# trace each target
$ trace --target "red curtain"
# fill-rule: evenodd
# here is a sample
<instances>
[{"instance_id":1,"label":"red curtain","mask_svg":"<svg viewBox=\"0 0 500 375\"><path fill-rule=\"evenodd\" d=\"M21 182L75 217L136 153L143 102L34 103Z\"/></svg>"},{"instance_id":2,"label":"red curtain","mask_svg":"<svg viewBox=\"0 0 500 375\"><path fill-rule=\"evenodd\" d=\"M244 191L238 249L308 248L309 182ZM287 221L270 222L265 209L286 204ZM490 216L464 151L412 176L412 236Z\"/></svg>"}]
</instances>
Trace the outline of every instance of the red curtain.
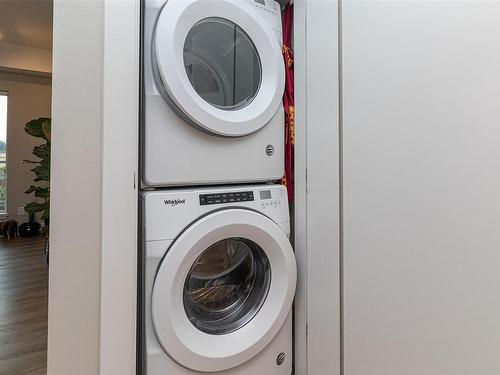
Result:
<instances>
[{"instance_id":1,"label":"red curtain","mask_svg":"<svg viewBox=\"0 0 500 375\"><path fill-rule=\"evenodd\" d=\"M287 4L282 13L283 45L282 50L285 66L285 89L283 99L283 104L285 112L285 171L282 183L287 187L289 200L293 200L294 194L294 142L295 124L294 101L294 81L293 52L291 48L293 17L293 5Z\"/></svg>"}]
</instances>

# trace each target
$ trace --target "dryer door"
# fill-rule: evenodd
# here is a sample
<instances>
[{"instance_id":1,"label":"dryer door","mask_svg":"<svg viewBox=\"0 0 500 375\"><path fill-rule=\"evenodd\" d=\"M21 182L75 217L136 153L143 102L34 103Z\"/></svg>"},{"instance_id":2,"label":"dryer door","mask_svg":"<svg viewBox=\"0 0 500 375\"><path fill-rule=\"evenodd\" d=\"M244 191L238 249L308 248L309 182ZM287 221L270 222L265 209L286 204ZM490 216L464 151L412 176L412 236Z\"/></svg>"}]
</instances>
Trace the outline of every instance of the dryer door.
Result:
<instances>
[{"instance_id":1,"label":"dryer door","mask_svg":"<svg viewBox=\"0 0 500 375\"><path fill-rule=\"evenodd\" d=\"M178 363L190 369L207 372L221 371L240 365L253 357L268 345L281 327L290 311L295 292L296 276L296 266L293 251L287 237L280 227L264 215L245 209L228 209L209 214L187 228L169 248L157 271L152 294L152 319L158 339L165 351Z\"/></svg>"},{"instance_id":2,"label":"dryer door","mask_svg":"<svg viewBox=\"0 0 500 375\"><path fill-rule=\"evenodd\" d=\"M284 67L280 42L265 18L261 15L252 2L228 0L169 0L162 9L156 25L152 49L153 69L156 73L158 84L163 94L171 106L192 124L216 135L233 137L251 134L264 126L271 120L281 103L284 87Z\"/></svg>"}]
</instances>

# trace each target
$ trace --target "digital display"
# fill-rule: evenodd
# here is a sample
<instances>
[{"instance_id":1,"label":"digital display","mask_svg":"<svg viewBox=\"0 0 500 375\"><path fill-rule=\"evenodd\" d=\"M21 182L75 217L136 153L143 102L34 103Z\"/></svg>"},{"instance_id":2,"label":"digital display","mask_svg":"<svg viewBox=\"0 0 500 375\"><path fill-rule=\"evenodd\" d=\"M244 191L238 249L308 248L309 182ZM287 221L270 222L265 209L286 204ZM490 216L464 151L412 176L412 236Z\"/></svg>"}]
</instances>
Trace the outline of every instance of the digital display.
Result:
<instances>
[{"instance_id":1,"label":"digital display","mask_svg":"<svg viewBox=\"0 0 500 375\"><path fill-rule=\"evenodd\" d=\"M256 0L254 1L260 4L265 6L265 0Z\"/></svg>"},{"instance_id":2,"label":"digital display","mask_svg":"<svg viewBox=\"0 0 500 375\"><path fill-rule=\"evenodd\" d=\"M271 191L269 190L263 190L261 191L260 192L260 199L262 200L271 199Z\"/></svg>"},{"instance_id":3,"label":"digital display","mask_svg":"<svg viewBox=\"0 0 500 375\"><path fill-rule=\"evenodd\" d=\"M245 191L241 192L229 192L225 193L205 194L199 195L200 205L206 205L226 203L232 203L250 201L254 201L254 196L252 191Z\"/></svg>"}]
</instances>

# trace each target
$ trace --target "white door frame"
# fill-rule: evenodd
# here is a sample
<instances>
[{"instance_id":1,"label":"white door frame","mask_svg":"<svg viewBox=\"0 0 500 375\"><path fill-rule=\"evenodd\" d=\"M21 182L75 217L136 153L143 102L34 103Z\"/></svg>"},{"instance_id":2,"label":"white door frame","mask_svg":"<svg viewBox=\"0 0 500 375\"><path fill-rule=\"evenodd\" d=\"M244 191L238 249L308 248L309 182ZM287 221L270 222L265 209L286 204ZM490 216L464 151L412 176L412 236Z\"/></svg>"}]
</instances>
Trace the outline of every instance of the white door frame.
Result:
<instances>
[{"instance_id":1,"label":"white door frame","mask_svg":"<svg viewBox=\"0 0 500 375\"><path fill-rule=\"evenodd\" d=\"M48 360L48 374L133 374L136 370L137 221L137 197L139 73L140 4L138 0L114 1L54 1L54 49L51 204L49 291Z\"/></svg>"},{"instance_id":2,"label":"white door frame","mask_svg":"<svg viewBox=\"0 0 500 375\"><path fill-rule=\"evenodd\" d=\"M101 293L100 304L100 339L99 368L100 374L117 374L134 373L136 365L136 326L137 294L138 170L139 89L140 55L140 2L106 0L104 6L103 101L102 182Z\"/></svg>"},{"instance_id":3,"label":"white door frame","mask_svg":"<svg viewBox=\"0 0 500 375\"><path fill-rule=\"evenodd\" d=\"M338 0L296 0L294 4L295 100L296 111L295 138L295 249L298 266L298 280L295 304L295 375L333 375L341 373L341 316L340 312L341 290L341 265L340 171L339 75Z\"/></svg>"}]
</instances>

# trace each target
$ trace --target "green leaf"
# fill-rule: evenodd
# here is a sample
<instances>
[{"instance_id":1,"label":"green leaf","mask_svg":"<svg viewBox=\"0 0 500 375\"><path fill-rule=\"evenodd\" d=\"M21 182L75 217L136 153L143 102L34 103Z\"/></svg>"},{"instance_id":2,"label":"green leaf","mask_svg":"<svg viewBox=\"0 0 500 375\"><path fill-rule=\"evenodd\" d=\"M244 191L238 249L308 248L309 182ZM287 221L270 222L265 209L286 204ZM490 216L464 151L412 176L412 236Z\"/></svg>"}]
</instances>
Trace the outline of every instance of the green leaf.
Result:
<instances>
[{"instance_id":1,"label":"green leaf","mask_svg":"<svg viewBox=\"0 0 500 375\"><path fill-rule=\"evenodd\" d=\"M42 159L40 162L40 166L43 168L47 169L49 173L50 176L50 160L48 159Z\"/></svg>"},{"instance_id":2,"label":"green leaf","mask_svg":"<svg viewBox=\"0 0 500 375\"><path fill-rule=\"evenodd\" d=\"M23 193L28 194L32 193L34 192L41 187L34 186L32 185Z\"/></svg>"},{"instance_id":3,"label":"green leaf","mask_svg":"<svg viewBox=\"0 0 500 375\"><path fill-rule=\"evenodd\" d=\"M42 130L44 134L44 138L50 143L51 139L51 119L49 118L42 123Z\"/></svg>"},{"instance_id":4,"label":"green leaf","mask_svg":"<svg viewBox=\"0 0 500 375\"><path fill-rule=\"evenodd\" d=\"M36 176L35 181L49 181L50 179L50 169L42 166L38 166L30 170L35 173Z\"/></svg>"},{"instance_id":5,"label":"green leaf","mask_svg":"<svg viewBox=\"0 0 500 375\"><path fill-rule=\"evenodd\" d=\"M42 203L34 202L29 202L31 203L26 204L24 208L26 212L30 213L34 213L41 212L47 209L49 207L48 206L47 202Z\"/></svg>"},{"instance_id":6,"label":"green leaf","mask_svg":"<svg viewBox=\"0 0 500 375\"><path fill-rule=\"evenodd\" d=\"M43 130L43 123L51 120L47 118L39 118L37 119L32 120L25 124L25 132L34 137L47 139Z\"/></svg>"},{"instance_id":7,"label":"green leaf","mask_svg":"<svg viewBox=\"0 0 500 375\"><path fill-rule=\"evenodd\" d=\"M48 187L38 187L35 192L35 197L47 199L50 197L50 192Z\"/></svg>"},{"instance_id":8,"label":"green leaf","mask_svg":"<svg viewBox=\"0 0 500 375\"><path fill-rule=\"evenodd\" d=\"M45 144L39 145L34 147L33 152L34 155L42 159L49 159L50 157L50 145L47 143L43 143Z\"/></svg>"},{"instance_id":9,"label":"green leaf","mask_svg":"<svg viewBox=\"0 0 500 375\"><path fill-rule=\"evenodd\" d=\"M47 199L51 196L50 195L49 187L43 187L35 186L31 185L25 192L25 194L29 194L34 193L35 197L40 198Z\"/></svg>"},{"instance_id":10,"label":"green leaf","mask_svg":"<svg viewBox=\"0 0 500 375\"><path fill-rule=\"evenodd\" d=\"M41 216L42 221L43 220L48 219L50 215L50 211L48 207L47 209L45 209Z\"/></svg>"}]
</instances>

